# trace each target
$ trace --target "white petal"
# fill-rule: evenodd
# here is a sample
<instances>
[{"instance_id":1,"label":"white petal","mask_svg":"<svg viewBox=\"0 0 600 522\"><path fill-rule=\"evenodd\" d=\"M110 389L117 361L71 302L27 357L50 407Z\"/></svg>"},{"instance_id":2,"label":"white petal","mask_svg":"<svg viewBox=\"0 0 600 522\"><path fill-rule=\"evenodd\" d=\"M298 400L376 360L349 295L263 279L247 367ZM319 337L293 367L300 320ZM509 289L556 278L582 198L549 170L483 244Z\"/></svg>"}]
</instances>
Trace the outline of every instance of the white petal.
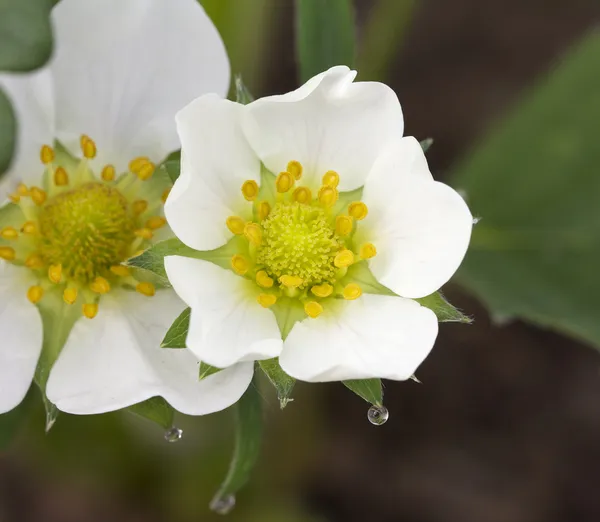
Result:
<instances>
[{"instance_id":1,"label":"white petal","mask_svg":"<svg viewBox=\"0 0 600 522\"><path fill-rule=\"evenodd\" d=\"M384 84L373 82L362 82L352 83L356 73L344 67L336 67L311 80L297 91L281 96L263 98L247 106L247 113L243 123L245 132L252 147L266 166L275 173L284 170L291 159L301 162L304 168L303 183L314 187L318 185L323 174L329 170L336 170L341 177L339 190L351 190L362 185L375 160L389 142L403 136L403 116L397 97L393 91Z\"/></svg>"},{"instance_id":2,"label":"white petal","mask_svg":"<svg viewBox=\"0 0 600 522\"><path fill-rule=\"evenodd\" d=\"M52 78L47 68L32 73L24 74L0 74L0 86L11 101L17 121L16 149L10 167L0 181L0 202L21 181L27 184L39 184L44 170L43 166L40 160L40 150L43 144L52 145L54 138L54 111Z\"/></svg>"},{"instance_id":3,"label":"white petal","mask_svg":"<svg viewBox=\"0 0 600 522\"><path fill-rule=\"evenodd\" d=\"M196 0L62 0L52 12L56 31L56 48L52 68L55 84L57 126L58 136L74 153L78 152L79 135L87 134L96 141L98 148L98 163L113 163L121 171L134 156L148 156L156 162L179 147L174 120L175 112L199 95L211 92L226 95L229 84L229 64L223 43L216 29Z\"/></svg>"},{"instance_id":4,"label":"white petal","mask_svg":"<svg viewBox=\"0 0 600 522\"><path fill-rule=\"evenodd\" d=\"M354 301L342 301L335 310L327 310L316 319L307 319L295 325L285 341L280 363L284 371L291 376L304 381L318 382L354 379L383 378L398 380L408 379L429 353L434 344L438 329L437 318L433 312L414 301L404 298L368 294Z\"/></svg>"},{"instance_id":5,"label":"white petal","mask_svg":"<svg viewBox=\"0 0 600 522\"><path fill-rule=\"evenodd\" d=\"M446 283L458 268L468 248L472 226L472 216L465 202L458 193L446 185L433 181L419 143L413 138L403 138L399 143L384 154L376 164L365 183L363 199L369 209L369 216L361 223L357 240L371 241L377 248L377 256L369 260L370 267L377 280L401 296L413 298L423 297L430 294Z\"/></svg>"},{"instance_id":6,"label":"white petal","mask_svg":"<svg viewBox=\"0 0 600 522\"><path fill-rule=\"evenodd\" d=\"M253 371L252 364L239 364L202 380L198 380L199 362L188 349L161 349L160 344L171 323L183 309L183 304L171 290L161 290L151 299L132 292L118 292L109 294L102 299L98 315L93 320L81 319L76 323L50 375L47 386L47 397L61 410L76 414L95 414L120 409L155 396L163 396L175 409L190 415L206 414L221 410L236 402L250 383Z\"/></svg>"},{"instance_id":7,"label":"white petal","mask_svg":"<svg viewBox=\"0 0 600 522\"><path fill-rule=\"evenodd\" d=\"M227 217L240 214L249 218L253 206L243 198L241 187L245 180L260 181L260 162L250 148L240 129L240 116L243 106L208 94L197 99L177 114L177 127L182 145L181 173L172 190L165 207L165 214L173 231L187 245L198 250L209 250L219 247L233 236L225 224Z\"/></svg>"},{"instance_id":8,"label":"white petal","mask_svg":"<svg viewBox=\"0 0 600 522\"><path fill-rule=\"evenodd\" d=\"M42 347L43 335L42 321L37 308L27 300L26 293L28 288L27 283L23 278L25 270L0 261L0 331L2 338L0 346L0 413L5 413L18 405L24 397L31 384Z\"/></svg>"},{"instance_id":9,"label":"white petal","mask_svg":"<svg viewBox=\"0 0 600 522\"><path fill-rule=\"evenodd\" d=\"M203 361L216 367L223 368L240 361L249 361L267 359L278 356L282 347L281 336L273 313L256 302L256 287L255 283L206 261L176 256L165 257L165 266L169 279L177 293L192 309L190 324L186 345Z\"/></svg>"}]
</instances>

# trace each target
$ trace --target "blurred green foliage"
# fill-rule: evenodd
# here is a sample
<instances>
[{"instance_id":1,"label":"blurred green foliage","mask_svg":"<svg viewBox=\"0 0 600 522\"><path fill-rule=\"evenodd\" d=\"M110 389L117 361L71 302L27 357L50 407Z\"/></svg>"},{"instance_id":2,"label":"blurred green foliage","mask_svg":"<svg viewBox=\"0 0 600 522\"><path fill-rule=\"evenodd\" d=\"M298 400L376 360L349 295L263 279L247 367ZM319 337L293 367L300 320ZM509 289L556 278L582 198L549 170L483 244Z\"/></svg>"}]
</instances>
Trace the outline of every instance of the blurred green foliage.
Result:
<instances>
[{"instance_id":1,"label":"blurred green foliage","mask_svg":"<svg viewBox=\"0 0 600 522\"><path fill-rule=\"evenodd\" d=\"M0 89L0 171L0 175L7 170L10 165L12 157L14 153L16 142L15 140L16 136L17 124L12 106L2 89Z\"/></svg>"}]
</instances>

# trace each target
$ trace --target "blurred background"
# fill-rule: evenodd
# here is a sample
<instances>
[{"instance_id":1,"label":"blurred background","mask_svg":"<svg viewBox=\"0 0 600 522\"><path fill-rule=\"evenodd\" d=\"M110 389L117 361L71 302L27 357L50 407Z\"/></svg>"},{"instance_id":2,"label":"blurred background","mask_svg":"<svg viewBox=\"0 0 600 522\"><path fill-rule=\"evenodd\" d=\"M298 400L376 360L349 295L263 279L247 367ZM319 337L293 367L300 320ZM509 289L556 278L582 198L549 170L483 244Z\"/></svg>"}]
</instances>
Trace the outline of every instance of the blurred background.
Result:
<instances>
[{"instance_id":1,"label":"blurred background","mask_svg":"<svg viewBox=\"0 0 600 522\"><path fill-rule=\"evenodd\" d=\"M589 0L355 0L358 78L387 82L397 92L405 112L406 134L435 140L427 155L434 176L462 190L476 215L481 216L467 261L454 281L443 290L452 303L474 318L473 325L442 324L436 347L416 374L421 382L386 382L384 402L391 414L385 426L372 426L366 418L368 405L340 384L296 386L293 402L281 412L273 390L262 385L266 424L262 457L248 486L237 495L237 506L227 518L233 522L393 522L594 522L600 520L600 357L594 347L600 345L600 278L596 275L600 250L600 2ZM226 471L233 442L231 411L204 418L177 417L176 424L185 434L176 444L165 442L161 428L127 413L88 417L62 416L45 436L43 405L33 389L27 400L25 421L0 455L0 522L195 522L221 519L207 505ZM256 97L291 90L300 84L294 46L294 3L289 0L205 0L205 7L219 28L229 50L233 72L239 74Z\"/></svg>"}]
</instances>

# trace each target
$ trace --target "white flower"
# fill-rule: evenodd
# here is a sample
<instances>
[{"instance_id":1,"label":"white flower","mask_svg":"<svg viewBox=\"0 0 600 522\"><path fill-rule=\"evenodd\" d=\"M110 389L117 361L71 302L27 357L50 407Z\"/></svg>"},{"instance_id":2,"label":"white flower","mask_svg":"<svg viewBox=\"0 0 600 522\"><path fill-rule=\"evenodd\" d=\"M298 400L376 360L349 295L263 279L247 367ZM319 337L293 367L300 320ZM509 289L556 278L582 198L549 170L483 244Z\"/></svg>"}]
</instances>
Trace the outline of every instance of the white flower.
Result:
<instances>
[{"instance_id":1,"label":"white flower","mask_svg":"<svg viewBox=\"0 0 600 522\"><path fill-rule=\"evenodd\" d=\"M163 350L159 346L170 324L185 307L172 290L162 289L120 264L128 257L151 244L156 236L165 233L161 196L170 183L162 170L155 173L155 165L180 146L174 123L175 112L200 92L226 93L229 85L229 65L224 46L214 26L196 0L62 0L52 12L56 52L45 70L26 75L0 75L0 84L11 96L18 118L18 149L11 169L3 182L12 202L0 209L0 374L0 413L19 404L30 384L41 352L38 380L47 382L46 395L60 410L80 414L108 412L160 395L185 414L203 414L219 410L235 402L249 385L253 369L250 363L237 365L199 381L197 359L189 350ZM58 356L48 378L49 365ZM62 147L51 148L56 139Z\"/></svg>"},{"instance_id":2,"label":"white flower","mask_svg":"<svg viewBox=\"0 0 600 522\"><path fill-rule=\"evenodd\" d=\"M449 187L433 180L419 143L413 138L403 138L403 116L395 93L382 83L353 82L356 73L345 67L334 67L289 94L265 98L244 106L211 96L199 97L176 116L182 147L182 170L165 206L165 214L175 234L187 245L197 250L220 249L232 256L230 271L204 260L172 256L165 258L166 271L177 293L192 309L187 345L202 360L221 368L238 362L279 356L282 368L291 376L310 382L378 377L402 380L410 377L432 348L438 331L436 315L413 299L429 295L446 282L457 269L467 249L472 226L472 217L463 199ZM373 285L371 272L389 290L385 296Z\"/></svg>"}]
</instances>

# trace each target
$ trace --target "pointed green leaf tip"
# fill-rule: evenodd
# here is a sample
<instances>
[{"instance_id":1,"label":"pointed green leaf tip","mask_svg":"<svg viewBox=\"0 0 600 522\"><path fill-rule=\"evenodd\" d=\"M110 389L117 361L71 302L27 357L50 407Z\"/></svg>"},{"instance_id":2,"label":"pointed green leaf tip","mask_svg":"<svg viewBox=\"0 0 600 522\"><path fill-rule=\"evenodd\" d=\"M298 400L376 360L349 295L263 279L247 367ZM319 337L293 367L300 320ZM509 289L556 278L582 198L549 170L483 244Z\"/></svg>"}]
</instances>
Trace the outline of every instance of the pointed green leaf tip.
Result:
<instances>
[{"instance_id":1,"label":"pointed green leaf tip","mask_svg":"<svg viewBox=\"0 0 600 522\"><path fill-rule=\"evenodd\" d=\"M383 393L382 384L380 379L374 378L376 379L352 380L342 381L344 385L364 400L376 406L381 406L383 403Z\"/></svg>"},{"instance_id":2,"label":"pointed green leaf tip","mask_svg":"<svg viewBox=\"0 0 600 522\"><path fill-rule=\"evenodd\" d=\"M187 337L189 326L191 312L191 308L188 307L177 317L172 325L167 332L161 344L161 348L186 348L185 342Z\"/></svg>"},{"instance_id":3,"label":"pointed green leaf tip","mask_svg":"<svg viewBox=\"0 0 600 522\"><path fill-rule=\"evenodd\" d=\"M164 398L157 396L126 408L128 411L153 422L166 429L167 429L173 426L174 410Z\"/></svg>"},{"instance_id":4,"label":"pointed green leaf tip","mask_svg":"<svg viewBox=\"0 0 600 522\"><path fill-rule=\"evenodd\" d=\"M254 101L254 98L244 83L242 79L241 75L236 75L235 80L236 98L236 102L241 104L246 105Z\"/></svg>"},{"instance_id":5,"label":"pointed green leaf tip","mask_svg":"<svg viewBox=\"0 0 600 522\"><path fill-rule=\"evenodd\" d=\"M259 361L259 365L262 370L276 390L280 404L281 409L284 409L288 403L292 401L291 396L296 380L285 373L281 367L277 358Z\"/></svg>"}]
</instances>

